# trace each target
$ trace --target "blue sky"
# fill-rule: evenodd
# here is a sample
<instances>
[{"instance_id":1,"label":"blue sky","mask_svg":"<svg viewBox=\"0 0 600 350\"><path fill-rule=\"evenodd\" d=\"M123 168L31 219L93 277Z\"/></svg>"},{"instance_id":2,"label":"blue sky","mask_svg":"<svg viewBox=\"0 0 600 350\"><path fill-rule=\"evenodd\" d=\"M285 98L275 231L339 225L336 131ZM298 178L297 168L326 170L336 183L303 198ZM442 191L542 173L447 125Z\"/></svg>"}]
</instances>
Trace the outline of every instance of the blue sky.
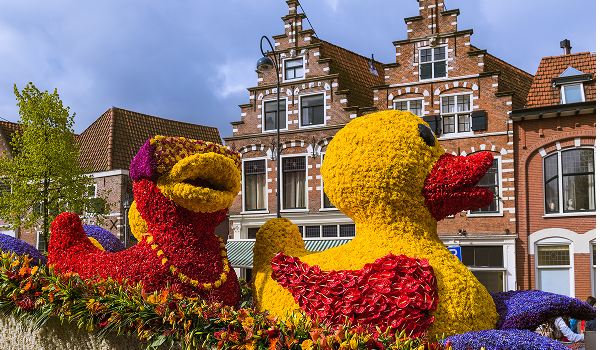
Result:
<instances>
[{"instance_id":1,"label":"blue sky","mask_svg":"<svg viewBox=\"0 0 600 350\"><path fill-rule=\"evenodd\" d=\"M0 5L0 118L15 122L19 119L13 85L21 89L31 80L40 90L52 91L57 88L63 102L75 113L75 132L80 133L104 112L112 106L169 119L217 127L222 137L232 136L231 121L241 120L238 105L250 102L247 87L256 86L256 61L260 56L259 41L262 35L272 36L284 33L282 18L289 12L285 0L231 0L209 1L110 0L94 1L66 0L1 0ZM458 30L474 29L471 44L534 75L542 57L561 55L560 40L570 39L573 52L596 51L596 4L594 0L561 1L557 0L445 0L446 9L459 9ZM405 17L418 16L418 1L412 0L302 0L301 3L319 38L369 57L372 53L379 62L388 63L396 61L393 41L406 39Z\"/></svg>"}]
</instances>

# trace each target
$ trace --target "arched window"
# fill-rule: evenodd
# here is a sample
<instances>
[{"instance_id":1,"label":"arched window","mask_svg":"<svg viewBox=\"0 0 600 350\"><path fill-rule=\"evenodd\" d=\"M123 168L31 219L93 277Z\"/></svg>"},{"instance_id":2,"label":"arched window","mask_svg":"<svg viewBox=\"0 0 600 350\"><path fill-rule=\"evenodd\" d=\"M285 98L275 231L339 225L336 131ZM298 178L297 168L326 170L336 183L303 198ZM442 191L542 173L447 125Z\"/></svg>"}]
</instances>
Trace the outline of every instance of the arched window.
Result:
<instances>
[{"instance_id":1,"label":"arched window","mask_svg":"<svg viewBox=\"0 0 600 350\"><path fill-rule=\"evenodd\" d=\"M574 149L560 150L551 154L544 158L544 184L545 214L595 211L595 205L594 162L594 148L576 148Z\"/></svg>"}]
</instances>

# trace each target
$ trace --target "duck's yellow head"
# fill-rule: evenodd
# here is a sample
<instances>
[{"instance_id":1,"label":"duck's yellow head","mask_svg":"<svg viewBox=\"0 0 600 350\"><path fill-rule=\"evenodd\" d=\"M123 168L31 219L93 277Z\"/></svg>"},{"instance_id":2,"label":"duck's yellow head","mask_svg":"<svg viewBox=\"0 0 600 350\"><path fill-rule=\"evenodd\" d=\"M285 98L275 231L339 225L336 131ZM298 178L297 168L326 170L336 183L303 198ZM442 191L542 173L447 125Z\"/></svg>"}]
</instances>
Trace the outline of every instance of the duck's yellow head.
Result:
<instances>
[{"instance_id":1,"label":"duck's yellow head","mask_svg":"<svg viewBox=\"0 0 600 350\"><path fill-rule=\"evenodd\" d=\"M241 175L241 163L239 154L223 146L207 142L179 137L156 136L147 141L134 158L130 170L130 175L134 181L145 179L155 182L162 194L180 206L195 212L211 213L228 208L239 191Z\"/></svg>"},{"instance_id":2,"label":"duck's yellow head","mask_svg":"<svg viewBox=\"0 0 600 350\"><path fill-rule=\"evenodd\" d=\"M488 153L466 157L454 156L445 153L426 122L409 112L391 111L384 111L363 116L351 122L338 132L328 146L324 163L321 170L326 194L333 204L349 217L354 218L357 213L390 211L390 216L399 214L415 218L423 217L424 211L437 220L462 210L474 209L488 205L493 199L491 191L475 186L492 164L492 156Z\"/></svg>"}]
</instances>

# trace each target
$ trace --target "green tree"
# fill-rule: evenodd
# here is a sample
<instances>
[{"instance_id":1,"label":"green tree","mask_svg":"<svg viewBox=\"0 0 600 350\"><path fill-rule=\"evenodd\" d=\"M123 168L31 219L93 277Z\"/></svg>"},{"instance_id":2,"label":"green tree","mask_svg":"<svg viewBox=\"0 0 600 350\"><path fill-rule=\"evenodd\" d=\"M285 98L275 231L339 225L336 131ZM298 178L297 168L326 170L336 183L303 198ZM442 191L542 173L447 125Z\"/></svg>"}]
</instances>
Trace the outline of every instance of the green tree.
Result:
<instances>
[{"instance_id":1,"label":"green tree","mask_svg":"<svg viewBox=\"0 0 600 350\"><path fill-rule=\"evenodd\" d=\"M5 153L0 158L0 180L2 184L0 188L0 217L14 228L19 227L23 229L38 228L42 230L45 242L49 242L51 223L59 213L66 211L76 212L82 214L84 208L88 208L85 213L95 217L102 216L106 203L89 197L88 191L93 184L91 177L85 175L91 170L81 165L79 161L80 150L73 131L74 115L69 115L69 107L64 107L55 88L51 95L48 91L40 92L31 82L20 92L14 85L14 91L19 109L21 132L15 132L12 139L13 155Z\"/></svg>"}]
</instances>

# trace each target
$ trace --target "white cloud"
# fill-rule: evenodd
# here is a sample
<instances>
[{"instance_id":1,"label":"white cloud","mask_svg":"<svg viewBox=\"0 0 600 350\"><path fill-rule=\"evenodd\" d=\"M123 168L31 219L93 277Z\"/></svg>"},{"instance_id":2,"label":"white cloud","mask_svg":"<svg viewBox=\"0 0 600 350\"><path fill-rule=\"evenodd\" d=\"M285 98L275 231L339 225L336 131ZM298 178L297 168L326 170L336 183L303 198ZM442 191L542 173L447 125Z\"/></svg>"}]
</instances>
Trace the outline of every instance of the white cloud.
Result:
<instances>
[{"instance_id":1,"label":"white cloud","mask_svg":"<svg viewBox=\"0 0 600 350\"><path fill-rule=\"evenodd\" d=\"M232 94L233 94L243 91L247 88L256 85L256 75L254 65L255 63L249 60L240 60L218 65L216 68L216 74L210 79L213 83L214 93L220 98L225 98Z\"/></svg>"},{"instance_id":2,"label":"white cloud","mask_svg":"<svg viewBox=\"0 0 600 350\"><path fill-rule=\"evenodd\" d=\"M336 12L338 7L339 0L327 0L324 2L331 7L334 12Z\"/></svg>"}]
</instances>

